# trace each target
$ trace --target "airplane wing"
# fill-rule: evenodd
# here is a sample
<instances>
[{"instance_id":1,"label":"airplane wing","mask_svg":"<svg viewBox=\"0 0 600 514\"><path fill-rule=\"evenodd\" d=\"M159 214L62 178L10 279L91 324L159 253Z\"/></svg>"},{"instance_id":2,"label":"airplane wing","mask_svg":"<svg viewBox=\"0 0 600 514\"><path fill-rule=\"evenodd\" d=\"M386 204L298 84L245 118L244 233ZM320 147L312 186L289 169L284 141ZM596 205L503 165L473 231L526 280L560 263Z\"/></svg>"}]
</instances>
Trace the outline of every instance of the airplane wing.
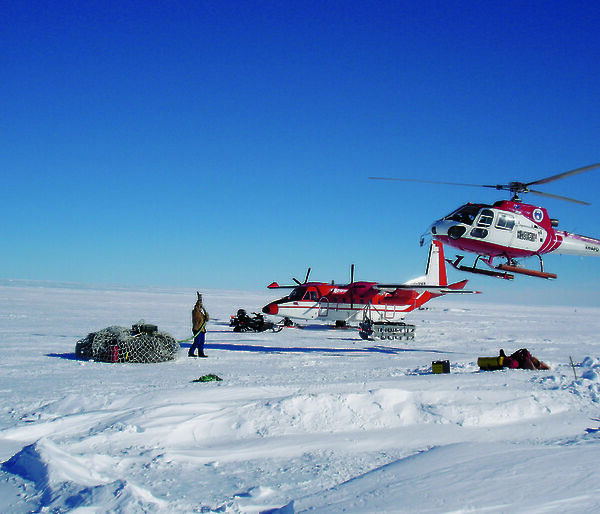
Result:
<instances>
[{"instance_id":1,"label":"airplane wing","mask_svg":"<svg viewBox=\"0 0 600 514\"><path fill-rule=\"evenodd\" d=\"M266 287L269 289L293 289L299 286L297 285L299 284L291 285L280 285L276 282L273 282Z\"/></svg>"},{"instance_id":2,"label":"airplane wing","mask_svg":"<svg viewBox=\"0 0 600 514\"><path fill-rule=\"evenodd\" d=\"M450 285L442 286L419 284L377 284L373 285L374 288L380 290L388 292L393 292L397 290L411 290L419 292L429 292L433 294L481 294L480 291L467 290L463 289L468 281L464 280Z\"/></svg>"},{"instance_id":3,"label":"airplane wing","mask_svg":"<svg viewBox=\"0 0 600 514\"><path fill-rule=\"evenodd\" d=\"M310 276L311 268L309 267L307 271L306 276L304 282L300 282L297 278L292 278L295 283L295 285L280 285L276 282L272 282L271 284L266 287L269 289L293 289L301 285L307 284L309 276Z\"/></svg>"}]
</instances>

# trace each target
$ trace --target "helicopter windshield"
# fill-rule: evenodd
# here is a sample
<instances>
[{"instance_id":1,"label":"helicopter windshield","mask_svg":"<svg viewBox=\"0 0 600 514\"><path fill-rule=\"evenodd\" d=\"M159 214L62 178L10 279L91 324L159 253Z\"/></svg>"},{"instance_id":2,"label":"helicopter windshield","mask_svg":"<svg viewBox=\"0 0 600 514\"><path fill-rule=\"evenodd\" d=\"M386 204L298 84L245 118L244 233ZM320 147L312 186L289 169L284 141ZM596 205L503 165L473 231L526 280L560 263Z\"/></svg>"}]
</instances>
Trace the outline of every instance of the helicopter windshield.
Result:
<instances>
[{"instance_id":1,"label":"helicopter windshield","mask_svg":"<svg viewBox=\"0 0 600 514\"><path fill-rule=\"evenodd\" d=\"M472 225L479 211L483 207L487 207L486 205L478 204L465 204L447 216L442 219L446 220L450 220L469 225Z\"/></svg>"}]
</instances>

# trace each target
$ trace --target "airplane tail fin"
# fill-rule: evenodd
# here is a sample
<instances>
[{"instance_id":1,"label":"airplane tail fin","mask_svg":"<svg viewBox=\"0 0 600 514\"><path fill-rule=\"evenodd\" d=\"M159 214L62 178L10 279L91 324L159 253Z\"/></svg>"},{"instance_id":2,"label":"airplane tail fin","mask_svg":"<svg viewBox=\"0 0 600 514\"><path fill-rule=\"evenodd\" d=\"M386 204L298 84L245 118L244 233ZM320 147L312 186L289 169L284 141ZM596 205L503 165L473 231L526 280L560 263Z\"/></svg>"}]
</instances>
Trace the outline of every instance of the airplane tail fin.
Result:
<instances>
[{"instance_id":1,"label":"airplane tail fin","mask_svg":"<svg viewBox=\"0 0 600 514\"><path fill-rule=\"evenodd\" d=\"M435 240L431 243L425 279L425 284L429 285L448 286L444 255L443 246L441 242Z\"/></svg>"},{"instance_id":2,"label":"airplane tail fin","mask_svg":"<svg viewBox=\"0 0 600 514\"><path fill-rule=\"evenodd\" d=\"M391 292L398 290L407 290L414 289L419 295L415 308L426 302L431 298L451 293L474 294L479 294L479 291L463 290L469 280L465 280L448 285L446 267L442 242L432 241L429 254L426 274L420 277L413 279L402 284L389 284L379 283L372 286L376 289Z\"/></svg>"},{"instance_id":3,"label":"airplane tail fin","mask_svg":"<svg viewBox=\"0 0 600 514\"><path fill-rule=\"evenodd\" d=\"M412 285L425 286L423 285L434 286L448 286L443 247L442 243L435 240L431 242L426 271L426 274L417 278L407 281L404 285L408 286Z\"/></svg>"}]
</instances>

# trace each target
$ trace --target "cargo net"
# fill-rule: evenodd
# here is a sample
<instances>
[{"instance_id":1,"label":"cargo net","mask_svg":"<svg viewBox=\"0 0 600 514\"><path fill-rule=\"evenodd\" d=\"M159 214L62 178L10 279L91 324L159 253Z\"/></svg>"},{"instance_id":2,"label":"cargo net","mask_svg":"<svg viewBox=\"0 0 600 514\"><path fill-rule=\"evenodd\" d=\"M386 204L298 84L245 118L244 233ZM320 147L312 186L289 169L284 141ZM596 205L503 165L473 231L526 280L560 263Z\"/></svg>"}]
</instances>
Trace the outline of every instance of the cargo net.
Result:
<instances>
[{"instance_id":1,"label":"cargo net","mask_svg":"<svg viewBox=\"0 0 600 514\"><path fill-rule=\"evenodd\" d=\"M96 332L92 332L76 343L76 356L81 359L115 363L119 362L144 363L156 363L175 359L177 353L179 349L179 344L173 337L166 333L157 331L157 326L138 323L130 329L117 326L111 326Z\"/></svg>"}]
</instances>

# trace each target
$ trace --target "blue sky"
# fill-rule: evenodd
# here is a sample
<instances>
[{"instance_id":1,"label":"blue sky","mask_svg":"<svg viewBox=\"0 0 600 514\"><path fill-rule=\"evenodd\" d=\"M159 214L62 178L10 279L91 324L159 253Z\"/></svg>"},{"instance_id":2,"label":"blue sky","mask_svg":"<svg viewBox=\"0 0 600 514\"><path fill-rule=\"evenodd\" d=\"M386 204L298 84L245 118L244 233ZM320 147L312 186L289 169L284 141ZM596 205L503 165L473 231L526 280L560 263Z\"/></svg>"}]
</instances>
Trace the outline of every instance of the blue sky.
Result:
<instances>
[{"instance_id":1,"label":"blue sky","mask_svg":"<svg viewBox=\"0 0 600 514\"><path fill-rule=\"evenodd\" d=\"M417 242L430 223L466 201L492 202L503 195L494 190L368 181L370 175L476 183L502 183L512 180L530 181L600 161L599 12L594 2L366 2L344 1L296 2L150 2L29 2L4 3L0 10L3 79L0 83L2 183L1 278L206 288L260 289L273 280L284 282L312 267L314 279L344 281L355 262L359 279L394 281L409 279L423 272L427 253ZM510 284L475 276L471 283L493 297L568 302L573 298L599 306L600 260L551 255L545 267L560 274L554 283L523 277ZM565 229L600 238L598 190L600 170L546 185L546 191L591 201L591 208L528 196L531 203L542 203Z\"/></svg>"}]
</instances>

